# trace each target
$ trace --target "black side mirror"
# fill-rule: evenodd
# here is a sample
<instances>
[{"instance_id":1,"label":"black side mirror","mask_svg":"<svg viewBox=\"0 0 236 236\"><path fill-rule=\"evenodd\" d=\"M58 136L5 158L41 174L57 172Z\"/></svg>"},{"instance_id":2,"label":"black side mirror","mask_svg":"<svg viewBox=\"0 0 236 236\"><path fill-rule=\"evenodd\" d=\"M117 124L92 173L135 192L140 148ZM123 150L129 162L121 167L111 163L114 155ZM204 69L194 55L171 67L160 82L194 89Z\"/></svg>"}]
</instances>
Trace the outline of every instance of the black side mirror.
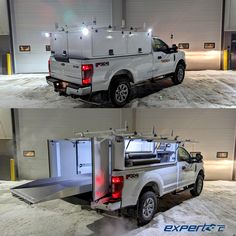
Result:
<instances>
[{"instance_id":1,"label":"black side mirror","mask_svg":"<svg viewBox=\"0 0 236 236\"><path fill-rule=\"evenodd\" d=\"M178 52L178 48L176 44L174 44L173 44L171 49L170 47L170 52L173 53L174 53Z\"/></svg>"},{"instance_id":2,"label":"black side mirror","mask_svg":"<svg viewBox=\"0 0 236 236\"><path fill-rule=\"evenodd\" d=\"M203 156L199 153L197 154L195 155L197 156L195 156L190 159L190 163L198 163L202 162L203 158Z\"/></svg>"},{"instance_id":3,"label":"black side mirror","mask_svg":"<svg viewBox=\"0 0 236 236\"><path fill-rule=\"evenodd\" d=\"M202 154L198 153L197 155L196 153L196 158L198 162L200 162L204 159L203 158Z\"/></svg>"}]
</instances>

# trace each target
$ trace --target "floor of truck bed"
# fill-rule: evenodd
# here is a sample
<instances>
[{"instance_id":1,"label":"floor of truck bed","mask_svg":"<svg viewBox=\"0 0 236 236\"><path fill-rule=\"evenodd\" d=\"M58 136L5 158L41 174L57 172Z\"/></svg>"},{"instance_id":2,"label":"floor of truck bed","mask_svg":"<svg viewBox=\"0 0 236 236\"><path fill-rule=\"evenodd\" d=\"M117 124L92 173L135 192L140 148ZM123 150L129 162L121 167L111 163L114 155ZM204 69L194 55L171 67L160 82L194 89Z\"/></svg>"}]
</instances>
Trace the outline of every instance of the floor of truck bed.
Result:
<instances>
[{"instance_id":1,"label":"floor of truck bed","mask_svg":"<svg viewBox=\"0 0 236 236\"><path fill-rule=\"evenodd\" d=\"M35 204L41 202L68 197L92 191L92 175L80 175L79 177L71 179L54 178L34 181L24 185L11 189L12 194L31 204Z\"/></svg>"}]
</instances>

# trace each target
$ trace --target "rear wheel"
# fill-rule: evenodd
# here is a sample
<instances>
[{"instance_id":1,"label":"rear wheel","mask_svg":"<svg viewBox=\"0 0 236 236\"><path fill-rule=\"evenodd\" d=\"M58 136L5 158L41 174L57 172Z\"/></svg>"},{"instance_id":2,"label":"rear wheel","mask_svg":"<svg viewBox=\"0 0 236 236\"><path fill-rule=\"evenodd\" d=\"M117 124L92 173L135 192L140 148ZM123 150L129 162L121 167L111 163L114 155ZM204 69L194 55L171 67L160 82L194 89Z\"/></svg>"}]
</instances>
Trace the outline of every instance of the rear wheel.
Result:
<instances>
[{"instance_id":1,"label":"rear wheel","mask_svg":"<svg viewBox=\"0 0 236 236\"><path fill-rule=\"evenodd\" d=\"M181 64L178 64L175 72L172 78L173 83L177 85L182 83L184 81L185 75L185 67L184 65L180 63Z\"/></svg>"},{"instance_id":2,"label":"rear wheel","mask_svg":"<svg viewBox=\"0 0 236 236\"><path fill-rule=\"evenodd\" d=\"M157 197L155 193L151 191L149 191L142 194L139 200L138 207L138 225L141 226L148 224L153 218L156 212L157 206Z\"/></svg>"},{"instance_id":3,"label":"rear wheel","mask_svg":"<svg viewBox=\"0 0 236 236\"><path fill-rule=\"evenodd\" d=\"M129 101L131 92L131 87L130 82L126 79L117 79L111 84L110 91L110 98L113 105L117 107L122 107L126 105Z\"/></svg>"},{"instance_id":4,"label":"rear wheel","mask_svg":"<svg viewBox=\"0 0 236 236\"><path fill-rule=\"evenodd\" d=\"M204 183L204 180L202 176L200 175L198 175L197 179L194 185L194 188L190 191L191 195L195 197L200 195L202 191Z\"/></svg>"}]
</instances>

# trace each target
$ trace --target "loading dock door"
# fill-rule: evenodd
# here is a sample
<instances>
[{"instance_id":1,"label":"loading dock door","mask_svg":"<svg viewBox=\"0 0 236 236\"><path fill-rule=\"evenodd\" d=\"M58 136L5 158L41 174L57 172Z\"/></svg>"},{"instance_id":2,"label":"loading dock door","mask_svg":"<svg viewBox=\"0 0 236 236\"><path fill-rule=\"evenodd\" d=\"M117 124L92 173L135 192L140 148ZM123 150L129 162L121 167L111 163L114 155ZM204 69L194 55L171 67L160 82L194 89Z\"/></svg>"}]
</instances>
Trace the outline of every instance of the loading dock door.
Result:
<instances>
[{"instance_id":1,"label":"loading dock door","mask_svg":"<svg viewBox=\"0 0 236 236\"><path fill-rule=\"evenodd\" d=\"M236 70L236 33L233 33L232 35L231 50L231 68L232 70Z\"/></svg>"}]
</instances>

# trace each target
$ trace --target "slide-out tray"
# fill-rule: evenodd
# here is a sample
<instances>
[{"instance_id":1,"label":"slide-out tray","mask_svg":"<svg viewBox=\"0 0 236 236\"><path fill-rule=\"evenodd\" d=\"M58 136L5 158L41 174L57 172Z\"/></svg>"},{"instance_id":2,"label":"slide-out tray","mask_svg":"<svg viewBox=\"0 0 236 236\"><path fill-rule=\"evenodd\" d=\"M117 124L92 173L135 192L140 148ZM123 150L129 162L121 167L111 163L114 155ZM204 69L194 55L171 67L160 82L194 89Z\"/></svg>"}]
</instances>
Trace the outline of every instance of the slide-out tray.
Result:
<instances>
[{"instance_id":1,"label":"slide-out tray","mask_svg":"<svg viewBox=\"0 0 236 236\"><path fill-rule=\"evenodd\" d=\"M58 177L59 178L53 178L38 180L16 187L11 189L11 193L15 196L20 198L26 202L32 204L34 204L51 200L58 199L85 193L92 191L92 177L91 173L86 175L80 175L75 178L69 179L62 178Z\"/></svg>"}]
</instances>

